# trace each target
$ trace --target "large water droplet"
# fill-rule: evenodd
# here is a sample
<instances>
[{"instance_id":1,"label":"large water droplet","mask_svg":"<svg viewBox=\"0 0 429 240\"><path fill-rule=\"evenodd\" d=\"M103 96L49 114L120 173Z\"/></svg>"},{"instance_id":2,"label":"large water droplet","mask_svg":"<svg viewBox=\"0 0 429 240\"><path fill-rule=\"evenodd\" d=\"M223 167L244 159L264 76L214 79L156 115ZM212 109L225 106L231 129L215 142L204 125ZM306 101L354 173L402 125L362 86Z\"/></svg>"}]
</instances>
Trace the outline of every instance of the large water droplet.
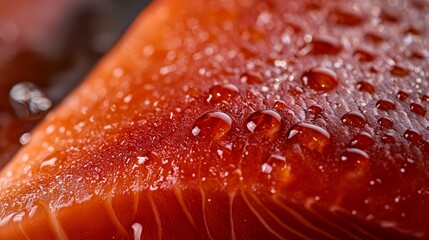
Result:
<instances>
[{"instance_id":1,"label":"large water droplet","mask_svg":"<svg viewBox=\"0 0 429 240\"><path fill-rule=\"evenodd\" d=\"M410 110L415 113L419 115L424 116L426 115L426 110L419 104L415 103L411 103L410 106Z\"/></svg>"},{"instance_id":2,"label":"large water droplet","mask_svg":"<svg viewBox=\"0 0 429 240\"><path fill-rule=\"evenodd\" d=\"M379 100L376 104L376 108L380 110L386 111L390 110L394 110L396 109L396 105L393 102L393 101L386 99L383 99Z\"/></svg>"},{"instance_id":3,"label":"large water droplet","mask_svg":"<svg viewBox=\"0 0 429 240\"><path fill-rule=\"evenodd\" d=\"M306 123L299 123L291 127L288 134L288 138L311 150L317 151L322 153L326 147L330 142L330 134L324 129L318 126Z\"/></svg>"},{"instance_id":4,"label":"large water droplet","mask_svg":"<svg viewBox=\"0 0 429 240\"><path fill-rule=\"evenodd\" d=\"M369 133L364 132L357 135L351 140L350 145L351 146L354 148L358 148L363 150L368 148L374 145L375 142Z\"/></svg>"},{"instance_id":5,"label":"large water droplet","mask_svg":"<svg viewBox=\"0 0 429 240\"><path fill-rule=\"evenodd\" d=\"M47 98L43 92L37 87L33 84L28 82L22 82L24 83L19 83L12 87L9 94L10 98L11 105L12 105L15 111L18 116L24 118L37 116L37 114L45 112L51 108L52 104L51 100Z\"/></svg>"},{"instance_id":6,"label":"large water droplet","mask_svg":"<svg viewBox=\"0 0 429 240\"><path fill-rule=\"evenodd\" d=\"M330 69L322 67L317 67L319 68L314 68L304 73L301 79L302 79L304 85L308 86L314 90L318 92L324 93L332 90L337 86L338 82L336 73Z\"/></svg>"},{"instance_id":7,"label":"large water droplet","mask_svg":"<svg viewBox=\"0 0 429 240\"><path fill-rule=\"evenodd\" d=\"M366 119L364 115L359 112L353 111L351 111L347 113L343 115L343 116L341 119L344 124L350 126L362 128L366 123Z\"/></svg>"},{"instance_id":8,"label":"large water droplet","mask_svg":"<svg viewBox=\"0 0 429 240\"><path fill-rule=\"evenodd\" d=\"M210 94L208 99L207 100L208 102L212 103L218 103L223 101L227 101L235 97L239 94L239 90L235 85L231 84L223 84L221 85L217 85L210 88L209 93Z\"/></svg>"},{"instance_id":9,"label":"large water droplet","mask_svg":"<svg viewBox=\"0 0 429 240\"><path fill-rule=\"evenodd\" d=\"M253 133L258 132L263 133L270 137L277 133L281 130L282 124L282 119L280 115L276 112L272 110L265 110L261 111L258 111L250 115L247 120L247 124L246 125L248 130Z\"/></svg>"},{"instance_id":10,"label":"large water droplet","mask_svg":"<svg viewBox=\"0 0 429 240\"><path fill-rule=\"evenodd\" d=\"M197 120L192 130L192 134L195 136L201 136L207 138L214 139L218 139L222 137L230 131L232 125L232 121L233 121L231 117L225 113L217 111L211 112L206 113L199 118Z\"/></svg>"}]
</instances>

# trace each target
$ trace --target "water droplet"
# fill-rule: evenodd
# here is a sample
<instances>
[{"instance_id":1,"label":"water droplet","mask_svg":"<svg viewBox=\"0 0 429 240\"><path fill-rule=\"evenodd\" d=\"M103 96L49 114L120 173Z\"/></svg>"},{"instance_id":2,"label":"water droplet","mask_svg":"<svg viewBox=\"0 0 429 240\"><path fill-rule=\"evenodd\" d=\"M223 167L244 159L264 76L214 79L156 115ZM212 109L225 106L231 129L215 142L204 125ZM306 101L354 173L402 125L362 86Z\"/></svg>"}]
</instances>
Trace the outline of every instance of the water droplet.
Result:
<instances>
[{"instance_id":1,"label":"water droplet","mask_svg":"<svg viewBox=\"0 0 429 240\"><path fill-rule=\"evenodd\" d=\"M364 132L355 136L350 142L350 146L354 148L365 149L366 149L374 145L375 142L369 133Z\"/></svg>"},{"instance_id":2,"label":"water droplet","mask_svg":"<svg viewBox=\"0 0 429 240\"><path fill-rule=\"evenodd\" d=\"M375 58L375 56L366 51L362 50L356 50L353 55L358 61L363 62L370 62L374 60Z\"/></svg>"},{"instance_id":3,"label":"water droplet","mask_svg":"<svg viewBox=\"0 0 429 240\"><path fill-rule=\"evenodd\" d=\"M399 18L392 13L385 11L381 11L380 16L379 16L382 21L390 23L397 23L399 20Z\"/></svg>"},{"instance_id":4,"label":"water droplet","mask_svg":"<svg viewBox=\"0 0 429 240\"><path fill-rule=\"evenodd\" d=\"M331 12L330 17L333 22L340 25L350 26L352 27L357 26L361 24L363 20L360 16L356 14L351 12L338 9L336 9Z\"/></svg>"},{"instance_id":5,"label":"water droplet","mask_svg":"<svg viewBox=\"0 0 429 240\"><path fill-rule=\"evenodd\" d=\"M386 117L382 117L378 119L377 123L382 126L386 128L390 128L389 129L393 128L393 124L394 125L391 119L390 119Z\"/></svg>"},{"instance_id":6,"label":"water droplet","mask_svg":"<svg viewBox=\"0 0 429 240\"><path fill-rule=\"evenodd\" d=\"M255 132L259 132L264 133L268 136L272 136L280 131L282 126L282 119L280 115L276 112L272 110L264 110L262 111L258 111L250 115L247 120L247 125L246 125L249 131L253 133Z\"/></svg>"},{"instance_id":7,"label":"water droplet","mask_svg":"<svg viewBox=\"0 0 429 240\"><path fill-rule=\"evenodd\" d=\"M398 76L399 77L403 77L408 76L409 72L409 70L401 66L395 65L394 65L390 71L392 75Z\"/></svg>"},{"instance_id":8,"label":"water droplet","mask_svg":"<svg viewBox=\"0 0 429 240\"><path fill-rule=\"evenodd\" d=\"M380 36L376 34L372 33L367 33L364 38L365 38L365 41L372 42L374 44L379 44L384 40L383 37Z\"/></svg>"},{"instance_id":9,"label":"water droplet","mask_svg":"<svg viewBox=\"0 0 429 240\"><path fill-rule=\"evenodd\" d=\"M263 78L260 73L256 72L245 72L241 77L241 81L248 84L259 84L264 82L263 79Z\"/></svg>"},{"instance_id":10,"label":"water droplet","mask_svg":"<svg viewBox=\"0 0 429 240\"><path fill-rule=\"evenodd\" d=\"M276 109L278 111L283 111L287 109L287 105L284 101L280 100L276 101L275 101L274 105L274 109Z\"/></svg>"},{"instance_id":11,"label":"water droplet","mask_svg":"<svg viewBox=\"0 0 429 240\"><path fill-rule=\"evenodd\" d=\"M143 232L143 227L139 222L138 224L137 222L132 225L134 240L141 240L142 230Z\"/></svg>"},{"instance_id":12,"label":"water droplet","mask_svg":"<svg viewBox=\"0 0 429 240\"><path fill-rule=\"evenodd\" d=\"M29 143L30 142L32 138L32 134L30 133L25 133L21 135L19 139L19 141L21 145L25 145Z\"/></svg>"},{"instance_id":13,"label":"water droplet","mask_svg":"<svg viewBox=\"0 0 429 240\"><path fill-rule=\"evenodd\" d=\"M332 90L337 86L338 82L336 73L330 69L322 67L318 67L310 70L303 74L302 79L304 85L308 86L314 90L322 93L327 92Z\"/></svg>"},{"instance_id":14,"label":"water droplet","mask_svg":"<svg viewBox=\"0 0 429 240\"><path fill-rule=\"evenodd\" d=\"M409 129L404 132L404 138L409 142L412 144L416 144L421 142L422 138L422 137L418 131L413 129Z\"/></svg>"},{"instance_id":15,"label":"water droplet","mask_svg":"<svg viewBox=\"0 0 429 240\"><path fill-rule=\"evenodd\" d=\"M57 157L52 157L54 158L50 158L47 160L43 161L40 165L40 167L41 169L47 167L51 167L55 164L58 159Z\"/></svg>"},{"instance_id":16,"label":"water droplet","mask_svg":"<svg viewBox=\"0 0 429 240\"><path fill-rule=\"evenodd\" d=\"M210 88L209 93L210 94L208 99L206 100L209 102L218 103L223 101L227 101L235 97L239 94L239 90L235 85L231 84L224 84L220 85L217 85Z\"/></svg>"},{"instance_id":17,"label":"water droplet","mask_svg":"<svg viewBox=\"0 0 429 240\"><path fill-rule=\"evenodd\" d=\"M421 98L422 101L429 103L429 96L425 95L424 94Z\"/></svg>"},{"instance_id":18,"label":"water droplet","mask_svg":"<svg viewBox=\"0 0 429 240\"><path fill-rule=\"evenodd\" d=\"M333 42L329 40L325 39L314 39L314 37L310 43L310 49L309 53L315 55L336 55L340 53L342 49L341 46L340 46Z\"/></svg>"},{"instance_id":19,"label":"water droplet","mask_svg":"<svg viewBox=\"0 0 429 240\"><path fill-rule=\"evenodd\" d=\"M341 158L341 160L344 161L350 161L354 162L359 163L365 162L369 160L369 157L367 153L359 149L355 148L348 148L342 153Z\"/></svg>"},{"instance_id":20,"label":"water droplet","mask_svg":"<svg viewBox=\"0 0 429 240\"><path fill-rule=\"evenodd\" d=\"M412 26L411 26L405 30L404 33L405 34L413 35L418 36L422 34L422 31Z\"/></svg>"},{"instance_id":21,"label":"water droplet","mask_svg":"<svg viewBox=\"0 0 429 240\"><path fill-rule=\"evenodd\" d=\"M269 172L270 176L274 178L276 180L281 180L286 181L290 179L291 174L290 170L290 166L286 162L286 158L283 156L279 154L272 154L265 162L262 166L263 170L263 172L267 170L269 170Z\"/></svg>"},{"instance_id":22,"label":"water droplet","mask_svg":"<svg viewBox=\"0 0 429 240\"><path fill-rule=\"evenodd\" d=\"M330 134L324 129L318 126L306 123L299 123L291 127L288 134L288 138L311 150L317 151L322 153L326 147L330 142Z\"/></svg>"},{"instance_id":23,"label":"water droplet","mask_svg":"<svg viewBox=\"0 0 429 240\"><path fill-rule=\"evenodd\" d=\"M375 89L373 85L367 82L361 81L357 83L357 87L359 91L366 92L367 92L371 94L373 94L375 91Z\"/></svg>"},{"instance_id":24,"label":"water droplet","mask_svg":"<svg viewBox=\"0 0 429 240\"><path fill-rule=\"evenodd\" d=\"M37 116L37 114L45 112L51 108L52 104L51 100L47 98L43 92L33 84L28 82L22 82L24 83L19 83L12 87L9 94L11 100L11 104L14 108L15 112L19 117L24 118Z\"/></svg>"},{"instance_id":25,"label":"water droplet","mask_svg":"<svg viewBox=\"0 0 429 240\"><path fill-rule=\"evenodd\" d=\"M232 125L232 121L233 121L231 117L225 113L217 111L209 112L204 114L199 118L197 120L192 130L192 134L195 136L201 136L207 138L214 139L218 139L222 137L230 131Z\"/></svg>"},{"instance_id":26,"label":"water droplet","mask_svg":"<svg viewBox=\"0 0 429 240\"><path fill-rule=\"evenodd\" d=\"M366 123L366 119L364 115L359 112L353 111L351 111L347 113L343 115L343 116L341 119L343 123L344 124L350 126L362 128Z\"/></svg>"},{"instance_id":27,"label":"water droplet","mask_svg":"<svg viewBox=\"0 0 429 240\"><path fill-rule=\"evenodd\" d=\"M410 106L410 110L415 113L419 115L424 116L426 115L426 110L419 104L415 103L411 103Z\"/></svg>"},{"instance_id":28,"label":"water droplet","mask_svg":"<svg viewBox=\"0 0 429 240\"><path fill-rule=\"evenodd\" d=\"M400 91L397 93L397 98L402 101L406 101L407 100L409 96L406 92Z\"/></svg>"},{"instance_id":29,"label":"water droplet","mask_svg":"<svg viewBox=\"0 0 429 240\"><path fill-rule=\"evenodd\" d=\"M312 114L313 115L318 115L324 111L323 107L317 104L315 104L311 106L308 109L308 113Z\"/></svg>"},{"instance_id":30,"label":"water droplet","mask_svg":"<svg viewBox=\"0 0 429 240\"><path fill-rule=\"evenodd\" d=\"M386 134L382 136L381 139L382 142L391 144L396 142L395 136L394 138L393 136L389 134Z\"/></svg>"},{"instance_id":31,"label":"water droplet","mask_svg":"<svg viewBox=\"0 0 429 240\"><path fill-rule=\"evenodd\" d=\"M386 99L383 99L379 100L376 104L376 108L380 110L386 111L391 110L395 110L396 108L396 106L393 101Z\"/></svg>"}]
</instances>

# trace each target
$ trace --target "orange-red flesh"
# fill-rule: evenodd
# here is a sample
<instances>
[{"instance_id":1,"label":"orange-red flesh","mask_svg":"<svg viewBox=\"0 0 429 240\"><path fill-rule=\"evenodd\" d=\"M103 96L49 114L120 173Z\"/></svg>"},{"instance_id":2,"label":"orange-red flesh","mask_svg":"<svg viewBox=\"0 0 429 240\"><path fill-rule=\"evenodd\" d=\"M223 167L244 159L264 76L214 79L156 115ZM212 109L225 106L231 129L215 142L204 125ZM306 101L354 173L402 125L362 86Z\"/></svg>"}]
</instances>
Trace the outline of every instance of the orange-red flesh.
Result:
<instances>
[{"instance_id":1,"label":"orange-red flesh","mask_svg":"<svg viewBox=\"0 0 429 240\"><path fill-rule=\"evenodd\" d=\"M422 20L429 5L416 1L344 1L340 2L326 1L279 0L187 1L160 0L145 10L114 50L110 52L88 77L33 133L32 141L20 151L0 175L0 239L53 238L66 239L153 238L174 239L259 239L286 238L346 239L351 238L373 239L427 238L429 226L428 122L425 110L428 106L425 95L429 88L427 80L427 27ZM381 117L389 118L393 125L387 128L378 122Z\"/></svg>"}]
</instances>

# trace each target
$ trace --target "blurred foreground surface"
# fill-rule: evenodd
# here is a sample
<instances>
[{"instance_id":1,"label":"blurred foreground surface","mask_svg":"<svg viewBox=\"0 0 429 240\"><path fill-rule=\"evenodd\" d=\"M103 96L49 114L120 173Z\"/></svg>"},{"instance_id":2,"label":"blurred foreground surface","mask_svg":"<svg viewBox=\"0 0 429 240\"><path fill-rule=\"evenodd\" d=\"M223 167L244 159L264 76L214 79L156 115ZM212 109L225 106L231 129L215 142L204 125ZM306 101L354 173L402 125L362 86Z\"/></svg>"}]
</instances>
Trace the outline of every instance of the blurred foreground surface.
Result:
<instances>
[{"instance_id":1,"label":"blurred foreground surface","mask_svg":"<svg viewBox=\"0 0 429 240\"><path fill-rule=\"evenodd\" d=\"M51 0L37 1L19 0L17 1L0 3L0 168L6 165L19 148L31 140L30 130L81 81L96 63L115 43L142 8L150 2L146 0L142 1L134 0L127 1L99 0L94 1L82 0L75 1L67 0Z\"/></svg>"}]
</instances>

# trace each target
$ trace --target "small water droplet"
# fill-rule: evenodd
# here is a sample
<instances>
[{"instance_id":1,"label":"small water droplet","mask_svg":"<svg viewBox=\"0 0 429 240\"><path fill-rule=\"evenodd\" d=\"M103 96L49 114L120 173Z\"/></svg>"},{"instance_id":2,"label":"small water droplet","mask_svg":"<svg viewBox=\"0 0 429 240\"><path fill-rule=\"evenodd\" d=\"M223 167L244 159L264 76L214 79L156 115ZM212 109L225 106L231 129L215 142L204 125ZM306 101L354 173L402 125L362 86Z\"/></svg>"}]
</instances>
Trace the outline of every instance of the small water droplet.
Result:
<instances>
[{"instance_id":1,"label":"small water droplet","mask_svg":"<svg viewBox=\"0 0 429 240\"><path fill-rule=\"evenodd\" d=\"M375 142L369 133L364 132L357 135L351 140L349 145L354 148L358 148L363 150L368 148L374 145Z\"/></svg>"},{"instance_id":2,"label":"small water droplet","mask_svg":"<svg viewBox=\"0 0 429 240\"><path fill-rule=\"evenodd\" d=\"M259 84L264 82L261 74L257 72L245 72L241 77L241 81L248 84Z\"/></svg>"},{"instance_id":3,"label":"small water droplet","mask_svg":"<svg viewBox=\"0 0 429 240\"><path fill-rule=\"evenodd\" d=\"M343 116L341 119L343 123L344 124L350 126L362 128L366 123L366 119L364 115L359 112L353 111L351 111L347 113L343 115Z\"/></svg>"},{"instance_id":4,"label":"small water droplet","mask_svg":"<svg viewBox=\"0 0 429 240\"><path fill-rule=\"evenodd\" d=\"M424 108L424 107L419 104L415 103L411 103L410 106L410 110L415 113L421 116L425 116L427 111Z\"/></svg>"},{"instance_id":5,"label":"small water droplet","mask_svg":"<svg viewBox=\"0 0 429 240\"><path fill-rule=\"evenodd\" d=\"M288 134L288 139L295 141L301 145L311 150L317 151L322 153L326 147L330 142L330 134L324 129L318 126L312 124L304 123L299 123L291 127Z\"/></svg>"},{"instance_id":6,"label":"small water droplet","mask_svg":"<svg viewBox=\"0 0 429 240\"><path fill-rule=\"evenodd\" d=\"M409 70L403 67L398 65L394 65L390 71L392 75L394 75L399 77L403 77L408 76L409 72Z\"/></svg>"},{"instance_id":7,"label":"small water droplet","mask_svg":"<svg viewBox=\"0 0 429 240\"><path fill-rule=\"evenodd\" d=\"M304 73L301 79L302 79L304 85L308 86L314 90L318 92L324 93L332 90L337 86L338 82L336 73L330 69L322 67L317 67L319 68L314 68Z\"/></svg>"},{"instance_id":8,"label":"small water droplet","mask_svg":"<svg viewBox=\"0 0 429 240\"><path fill-rule=\"evenodd\" d=\"M359 163L365 162L369 160L369 157L367 153L357 148L348 148L342 153L341 158L341 160L344 161L350 161L354 162Z\"/></svg>"},{"instance_id":9,"label":"small water droplet","mask_svg":"<svg viewBox=\"0 0 429 240\"><path fill-rule=\"evenodd\" d=\"M25 145L29 143L30 142L32 138L32 134L30 133L25 133L21 135L19 139L19 141L21 145Z\"/></svg>"},{"instance_id":10,"label":"small water droplet","mask_svg":"<svg viewBox=\"0 0 429 240\"><path fill-rule=\"evenodd\" d=\"M225 113L217 111L209 112L204 114L199 118L197 120L192 130L192 134L195 136L201 136L207 138L214 139L218 139L222 137L230 131L232 125L232 121L233 121L231 117Z\"/></svg>"},{"instance_id":11,"label":"small water droplet","mask_svg":"<svg viewBox=\"0 0 429 240\"><path fill-rule=\"evenodd\" d=\"M223 101L227 101L235 97L239 94L239 90L235 85L231 84L220 84L222 85L217 85L210 88L209 93L210 94L208 99L206 100L209 102L218 103Z\"/></svg>"},{"instance_id":12,"label":"small water droplet","mask_svg":"<svg viewBox=\"0 0 429 240\"><path fill-rule=\"evenodd\" d=\"M340 53L342 49L341 46L338 45L332 41L325 39L315 39L313 37L310 43L310 48L309 53L315 55L336 55Z\"/></svg>"},{"instance_id":13,"label":"small water droplet","mask_svg":"<svg viewBox=\"0 0 429 240\"><path fill-rule=\"evenodd\" d=\"M275 180L279 180L286 181L290 179L290 174L291 174L290 170L290 166L286 162L286 158L283 156L279 154L272 154L265 162L262 166L266 165L265 166L265 170L270 170L270 176L274 178ZM268 168L266 167L269 166Z\"/></svg>"},{"instance_id":14,"label":"small water droplet","mask_svg":"<svg viewBox=\"0 0 429 240\"><path fill-rule=\"evenodd\" d=\"M389 129L393 128L393 124L394 125L391 119L390 119L386 117L382 117L378 119L377 123L382 126Z\"/></svg>"},{"instance_id":15,"label":"small water droplet","mask_svg":"<svg viewBox=\"0 0 429 240\"><path fill-rule=\"evenodd\" d=\"M280 131L282 126L282 119L280 115L276 112L272 110L264 110L262 111L258 111L253 113L248 117L246 126L249 131L253 133L258 132L266 134L268 136L272 136Z\"/></svg>"},{"instance_id":16,"label":"small water droplet","mask_svg":"<svg viewBox=\"0 0 429 240\"><path fill-rule=\"evenodd\" d=\"M132 225L134 240L141 240L141 236L142 234L143 228L141 224L136 222Z\"/></svg>"},{"instance_id":17,"label":"small water droplet","mask_svg":"<svg viewBox=\"0 0 429 240\"><path fill-rule=\"evenodd\" d=\"M311 106L308 109L308 113L314 115L318 115L322 113L324 111L323 107L317 104L315 104Z\"/></svg>"},{"instance_id":18,"label":"small water droplet","mask_svg":"<svg viewBox=\"0 0 429 240\"><path fill-rule=\"evenodd\" d=\"M402 101L406 101L407 100L409 96L406 92L402 91L399 91L397 94L397 98Z\"/></svg>"},{"instance_id":19,"label":"small water droplet","mask_svg":"<svg viewBox=\"0 0 429 240\"><path fill-rule=\"evenodd\" d=\"M386 99L382 99L378 101L377 100L376 107L377 109L385 111L391 110L395 110L396 108L396 106L393 101Z\"/></svg>"},{"instance_id":20,"label":"small water droplet","mask_svg":"<svg viewBox=\"0 0 429 240\"><path fill-rule=\"evenodd\" d=\"M364 41L372 42L374 44L379 44L384 40L381 36L374 33L367 33L364 38L366 40Z\"/></svg>"},{"instance_id":21,"label":"small water droplet","mask_svg":"<svg viewBox=\"0 0 429 240\"><path fill-rule=\"evenodd\" d=\"M394 138L393 136L389 134L386 134L382 136L381 139L382 142L392 144L396 142L395 136Z\"/></svg>"},{"instance_id":22,"label":"small water droplet","mask_svg":"<svg viewBox=\"0 0 429 240\"><path fill-rule=\"evenodd\" d=\"M362 23L363 19L358 15L354 13L347 11L346 11L339 9L335 9L331 12L330 16L331 20L335 23L341 25L354 27L359 25Z\"/></svg>"},{"instance_id":23,"label":"small water droplet","mask_svg":"<svg viewBox=\"0 0 429 240\"><path fill-rule=\"evenodd\" d=\"M412 26L408 27L404 32L405 36L406 34L418 36L422 34L422 31Z\"/></svg>"},{"instance_id":24,"label":"small water droplet","mask_svg":"<svg viewBox=\"0 0 429 240\"><path fill-rule=\"evenodd\" d=\"M54 158L50 158L47 160L43 161L40 165L40 167L41 169L46 167L50 167L54 166L54 165L58 159L57 157L52 157Z\"/></svg>"},{"instance_id":25,"label":"small water droplet","mask_svg":"<svg viewBox=\"0 0 429 240\"><path fill-rule=\"evenodd\" d=\"M375 58L375 56L368 52L363 50L356 50L353 55L358 61L363 62L370 62L374 60Z\"/></svg>"},{"instance_id":26,"label":"small water droplet","mask_svg":"<svg viewBox=\"0 0 429 240\"><path fill-rule=\"evenodd\" d=\"M422 141L422 137L420 133L416 130L412 129L409 129L404 132L404 138L409 142L412 144L417 144L421 142Z\"/></svg>"},{"instance_id":27,"label":"small water droplet","mask_svg":"<svg viewBox=\"0 0 429 240\"><path fill-rule=\"evenodd\" d=\"M280 100L276 101L275 101L274 105L274 109L276 109L278 111L283 111L287 109L287 105L284 101Z\"/></svg>"},{"instance_id":28,"label":"small water droplet","mask_svg":"<svg viewBox=\"0 0 429 240\"><path fill-rule=\"evenodd\" d=\"M397 15L390 12L388 12L384 10L382 12L381 10L380 16L379 16L382 21L390 23L397 23L399 20L400 19L396 16L394 15Z\"/></svg>"},{"instance_id":29,"label":"small water droplet","mask_svg":"<svg viewBox=\"0 0 429 240\"><path fill-rule=\"evenodd\" d=\"M373 85L367 82L361 81L357 83L357 89L362 92L367 92L371 94L373 94L375 91L375 89Z\"/></svg>"}]
</instances>

